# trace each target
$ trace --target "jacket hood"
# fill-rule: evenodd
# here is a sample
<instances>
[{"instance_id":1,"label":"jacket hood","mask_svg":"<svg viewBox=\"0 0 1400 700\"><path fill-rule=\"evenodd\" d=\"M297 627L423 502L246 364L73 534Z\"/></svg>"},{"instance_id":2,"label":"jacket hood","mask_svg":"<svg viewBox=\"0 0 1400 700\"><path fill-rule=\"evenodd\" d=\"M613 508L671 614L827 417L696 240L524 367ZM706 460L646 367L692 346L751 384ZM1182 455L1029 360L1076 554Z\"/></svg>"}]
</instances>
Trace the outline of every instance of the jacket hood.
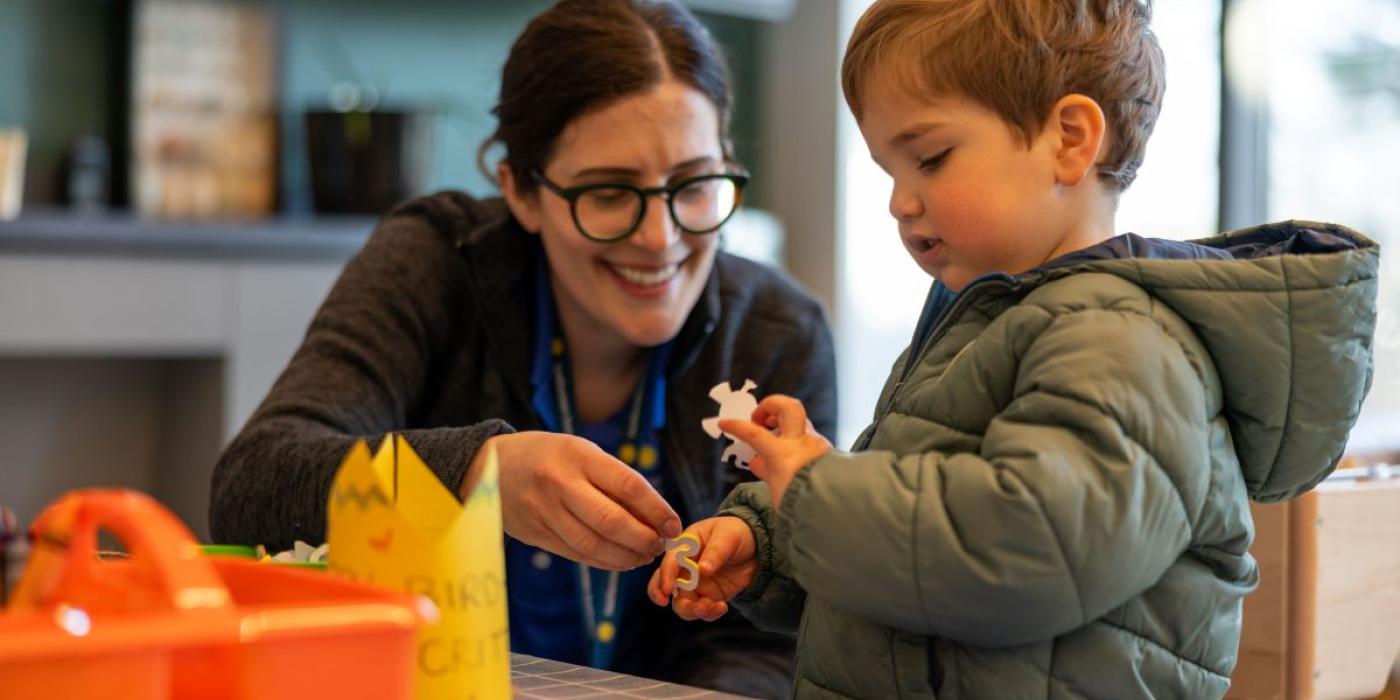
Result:
<instances>
[{"instance_id":1,"label":"jacket hood","mask_svg":"<svg viewBox=\"0 0 1400 700\"><path fill-rule=\"evenodd\" d=\"M1211 353L1225 393L1225 412L1251 497L1264 502L1288 499L1315 486L1337 466L1372 380L1379 246L1357 232L1338 225L1299 221L1260 225L1192 242L1147 239L1129 234L1051 262L1043 271L1052 278L1069 271L1109 272L1138 284L1188 322Z\"/></svg>"}]
</instances>

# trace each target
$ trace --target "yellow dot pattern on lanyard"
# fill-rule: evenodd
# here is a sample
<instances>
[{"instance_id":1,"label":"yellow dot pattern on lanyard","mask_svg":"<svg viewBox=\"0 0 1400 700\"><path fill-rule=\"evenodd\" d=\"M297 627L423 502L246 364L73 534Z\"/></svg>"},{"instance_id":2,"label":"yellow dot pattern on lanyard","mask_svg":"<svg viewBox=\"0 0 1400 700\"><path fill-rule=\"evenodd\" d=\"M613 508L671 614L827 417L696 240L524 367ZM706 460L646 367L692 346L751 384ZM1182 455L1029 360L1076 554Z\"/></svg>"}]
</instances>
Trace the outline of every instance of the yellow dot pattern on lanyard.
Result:
<instances>
[{"instance_id":1,"label":"yellow dot pattern on lanyard","mask_svg":"<svg viewBox=\"0 0 1400 700\"><path fill-rule=\"evenodd\" d=\"M615 626L610 622L605 621L598 624L596 628L596 636L598 640L603 643L610 643L614 639L616 632Z\"/></svg>"},{"instance_id":2,"label":"yellow dot pattern on lanyard","mask_svg":"<svg viewBox=\"0 0 1400 700\"><path fill-rule=\"evenodd\" d=\"M650 470L656 467L657 461L657 450L652 445L644 445L639 452L638 459L638 466L643 470Z\"/></svg>"},{"instance_id":3,"label":"yellow dot pattern on lanyard","mask_svg":"<svg viewBox=\"0 0 1400 700\"><path fill-rule=\"evenodd\" d=\"M634 465L637 457L637 447L632 443L628 442L621 445L618 454L620 460L629 465Z\"/></svg>"},{"instance_id":4,"label":"yellow dot pattern on lanyard","mask_svg":"<svg viewBox=\"0 0 1400 700\"><path fill-rule=\"evenodd\" d=\"M552 357L561 357L564 352L564 345L562 339L556 338L552 340L551 349L551 353Z\"/></svg>"}]
</instances>

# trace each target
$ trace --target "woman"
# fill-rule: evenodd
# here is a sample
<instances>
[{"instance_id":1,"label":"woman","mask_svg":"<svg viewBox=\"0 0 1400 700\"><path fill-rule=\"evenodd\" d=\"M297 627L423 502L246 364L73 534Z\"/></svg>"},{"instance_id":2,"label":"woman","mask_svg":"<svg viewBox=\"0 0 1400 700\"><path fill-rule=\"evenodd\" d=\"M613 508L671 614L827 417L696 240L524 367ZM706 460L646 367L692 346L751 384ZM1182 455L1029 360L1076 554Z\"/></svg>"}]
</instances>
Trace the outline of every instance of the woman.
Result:
<instances>
[{"instance_id":1,"label":"woman","mask_svg":"<svg viewBox=\"0 0 1400 700\"><path fill-rule=\"evenodd\" d=\"M449 488L462 493L490 443L499 453L512 644L516 651L751 695L786 696L790 681L791 642L757 632L739 618L718 627L691 627L645 602L646 565L685 524L712 514L721 498L746 474L719 462L719 446L700 429L701 420L717 411L707 392L717 382L754 379L763 393L786 393L804 401L818 430L831 436L835 422L834 364L830 337L819 305L782 277L758 265L718 252L716 232L734 211L746 180L728 150L730 90L724 62L705 30L686 10L668 2L565 0L533 20L517 40L505 65L494 136L506 154L495 170L503 198L479 201L460 193L443 193L409 202L387 216L335 285L286 371L218 464L213 481L211 527L216 540L286 547L294 540L323 542L325 501L335 468L355 440L401 432Z\"/></svg>"}]
</instances>

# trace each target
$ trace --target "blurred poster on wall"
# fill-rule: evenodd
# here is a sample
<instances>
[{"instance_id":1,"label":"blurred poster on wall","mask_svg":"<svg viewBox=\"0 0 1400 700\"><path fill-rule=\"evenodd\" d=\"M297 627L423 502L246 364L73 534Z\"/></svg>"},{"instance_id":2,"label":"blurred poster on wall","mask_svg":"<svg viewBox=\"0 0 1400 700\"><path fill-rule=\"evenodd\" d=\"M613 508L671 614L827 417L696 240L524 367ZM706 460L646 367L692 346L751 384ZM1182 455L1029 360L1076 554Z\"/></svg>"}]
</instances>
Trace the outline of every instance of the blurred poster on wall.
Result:
<instances>
[{"instance_id":1,"label":"blurred poster on wall","mask_svg":"<svg viewBox=\"0 0 1400 700\"><path fill-rule=\"evenodd\" d=\"M132 59L133 201L140 215L161 218L221 218L263 216L274 211L277 188L277 151L275 28L272 12L264 4L222 0L138 0L134 15Z\"/></svg>"}]
</instances>

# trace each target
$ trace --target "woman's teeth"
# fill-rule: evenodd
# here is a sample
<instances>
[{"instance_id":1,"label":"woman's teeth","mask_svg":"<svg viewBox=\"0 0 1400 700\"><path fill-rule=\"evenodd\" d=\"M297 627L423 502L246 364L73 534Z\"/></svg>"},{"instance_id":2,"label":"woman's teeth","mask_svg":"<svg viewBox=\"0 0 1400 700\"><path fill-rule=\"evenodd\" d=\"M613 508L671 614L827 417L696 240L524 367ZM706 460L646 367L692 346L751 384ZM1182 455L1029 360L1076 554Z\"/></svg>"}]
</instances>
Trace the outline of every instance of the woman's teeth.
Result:
<instances>
[{"instance_id":1,"label":"woman's teeth","mask_svg":"<svg viewBox=\"0 0 1400 700\"><path fill-rule=\"evenodd\" d=\"M662 284L669 281L678 271L679 265L671 264L661 268L636 268L610 264L609 267L628 282L641 286L653 286Z\"/></svg>"}]
</instances>

